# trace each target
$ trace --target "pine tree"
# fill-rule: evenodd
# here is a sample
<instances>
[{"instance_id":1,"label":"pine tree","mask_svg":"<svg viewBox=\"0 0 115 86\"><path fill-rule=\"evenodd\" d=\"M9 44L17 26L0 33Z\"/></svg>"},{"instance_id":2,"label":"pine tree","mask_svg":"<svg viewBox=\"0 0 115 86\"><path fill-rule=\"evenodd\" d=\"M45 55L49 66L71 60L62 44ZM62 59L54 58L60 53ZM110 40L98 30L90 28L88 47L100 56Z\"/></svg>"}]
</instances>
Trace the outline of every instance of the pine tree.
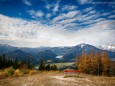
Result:
<instances>
[{"instance_id":1,"label":"pine tree","mask_svg":"<svg viewBox=\"0 0 115 86\"><path fill-rule=\"evenodd\" d=\"M56 71L57 70L57 66L55 64L54 66L54 70Z\"/></svg>"},{"instance_id":2,"label":"pine tree","mask_svg":"<svg viewBox=\"0 0 115 86\"><path fill-rule=\"evenodd\" d=\"M55 70L57 70L57 66L54 64L55 65L51 65L51 70L57 71Z\"/></svg>"},{"instance_id":3,"label":"pine tree","mask_svg":"<svg viewBox=\"0 0 115 86\"><path fill-rule=\"evenodd\" d=\"M44 71L45 69L45 62L42 60L41 60L39 68L40 71Z\"/></svg>"},{"instance_id":4,"label":"pine tree","mask_svg":"<svg viewBox=\"0 0 115 86\"><path fill-rule=\"evenodd\" d=\"M46 67L46 69L48 72L51 68L50 69L50 65L49 63Z\"/></svg>"}]
</instances>

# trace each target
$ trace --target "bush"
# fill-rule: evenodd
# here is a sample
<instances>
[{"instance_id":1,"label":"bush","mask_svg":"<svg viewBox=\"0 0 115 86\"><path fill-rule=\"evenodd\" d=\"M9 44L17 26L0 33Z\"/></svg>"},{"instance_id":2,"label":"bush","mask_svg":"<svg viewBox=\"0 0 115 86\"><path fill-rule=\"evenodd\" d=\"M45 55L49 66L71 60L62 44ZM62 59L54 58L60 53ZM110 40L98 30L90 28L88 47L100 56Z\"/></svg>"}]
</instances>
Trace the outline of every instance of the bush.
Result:
<instances>
[{"instance_id":1,"label":"bush","mask_svg":"<svg viewBox=\"0 0 115 86\"><path fill-rule=\"evenodd\" d=\"M31 75L36 74L38 72L35 70L30 70L29 73Z\"/></svg>"},{"instance_id":2,"label":"bush","mask_svg":"<svg viewBox=\"0 0 115 86\"><path fill-rule=\"evenodd\" d=\"M13 67L9 67L11 68L6 68L4 71L6 75L13 75L14 71Z\"/></svg>"},{"instance_id":3,"label":"bush","mask_svg":"<svg viewBox=\"0 0 115 86\"><path fill-rule=\"evenodd\" d=\"M19 76L24 74L20 71L22 70L16 69L14 72L14 76Z\"/></svg>"},{"instance_id":4,"label":"bush","mask_svg":"<svg viewBox=\"0 0 115 86\"><path fill-rule=\"evenodd\" d=\"M29 70L26 69L21 71L23 72L21 73L25 74L29 74Z\"/></svg>"}]
</instances>

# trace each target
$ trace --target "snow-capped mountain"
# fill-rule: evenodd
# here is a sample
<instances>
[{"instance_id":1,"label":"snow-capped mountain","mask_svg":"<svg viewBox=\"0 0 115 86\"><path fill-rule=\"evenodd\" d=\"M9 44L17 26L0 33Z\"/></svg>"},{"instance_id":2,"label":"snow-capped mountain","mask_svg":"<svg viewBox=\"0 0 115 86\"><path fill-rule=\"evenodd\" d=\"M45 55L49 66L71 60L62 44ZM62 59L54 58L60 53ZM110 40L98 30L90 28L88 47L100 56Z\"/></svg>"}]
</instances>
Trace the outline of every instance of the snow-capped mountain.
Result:
<instances>
[{"instance_id":1,"label":"snow-capped mountain","mask_svg":"<svg viewBox=\"0 0 115 86\"><path fill-rule=\"evenodd\" d=\"M106 50L110 51L115 52L115 44L108 44L104 45L98 46L99 49Z\"/></svg>"}]
</instances>

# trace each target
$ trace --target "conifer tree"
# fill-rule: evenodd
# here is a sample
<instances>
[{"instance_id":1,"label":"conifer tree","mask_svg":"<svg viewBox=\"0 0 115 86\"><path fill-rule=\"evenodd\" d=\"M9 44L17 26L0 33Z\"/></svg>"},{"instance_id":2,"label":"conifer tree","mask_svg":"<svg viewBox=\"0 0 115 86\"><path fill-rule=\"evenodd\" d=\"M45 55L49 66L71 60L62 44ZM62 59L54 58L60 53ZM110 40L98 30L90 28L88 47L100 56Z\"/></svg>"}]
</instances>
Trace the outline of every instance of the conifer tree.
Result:
<instances>
[{"instance_id":1,"label":"conifer tree","mask_svg":"<svg viewBox=\"0 0 115 86\"><path fill-rule=\"evenodd\" d=\"M103 75L108 75L110 70L110 60L108 56L106 51L103 51L102 54L102 67L103 73L102 71Z\"/></svg>"},{"instance_id":2,"label":"conifer tree","mask_svg":"<svg viewBox=\"0 0 115 86\"><path fill-rule=\"evenodd\" d=\"M57 71L55 70L57 70L57 66L55 64L51 66L51 70Z\"/></svg>"},{"instance_id":3,"label":"conifer tree","mask_svg":"<svg viewBox=\"0 0 115 86\"><path fill-rule=\"evenodd\" d=\"M81 57L79 64L79 70L84 71L85 71L85 65L86 61L85 63L86 58L86 54L83 50Z\"/></svg>"},{"instance_id":4,"label":"conifer tree","mask_svg":"<svg viewBox=\"0 0 115 86\"><path fill-rule=\"evenodd\" d=\"M45 69L45 62L42 60L41 60L39 68L40 71L44 71Z\"/></svg>"},{"instance_id":5,"label":"conifer tree","mask_svg":"<svg viewBox=\"0 0 115 86\"><path fill-rule=\"evenodd\" d=\"M49 63L46 67L46 69L48 72L51 68L50 69L50 65Z\"/></svg>"},{"instance_id":6,"label":"conifer tree","mask_svg":"<svg viewBox=\"0 0 115 86\"><path fill-rule=\"evenodd\" d=\"M96 52L95 58L96 58L95 64L96 74L101 75L102 73L102 63L101 56L99 52Z\"/></svg>"}]
</instances>

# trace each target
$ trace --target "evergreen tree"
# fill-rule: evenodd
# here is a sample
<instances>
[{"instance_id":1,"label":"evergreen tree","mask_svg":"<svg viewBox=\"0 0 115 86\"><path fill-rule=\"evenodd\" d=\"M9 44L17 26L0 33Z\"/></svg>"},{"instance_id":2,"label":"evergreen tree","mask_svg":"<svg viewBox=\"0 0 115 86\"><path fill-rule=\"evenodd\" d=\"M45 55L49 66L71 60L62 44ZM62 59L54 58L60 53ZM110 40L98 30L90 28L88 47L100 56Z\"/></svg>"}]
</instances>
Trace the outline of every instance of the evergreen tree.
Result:
<instances>
[{"instance_id":1,"label":"evergreen tree","mask_svg":"<svg viewBox=\"0 0 115 86\"><path fill-rule=\"evenodd\" d=\"M45 63L42 59L39 66L39 70L42 71L46 70L45 69Z\"/></svg>"},{"instance_id":2,"label":"evergreen tree","mask_svg":"<svg viewBox=\"0 0 115 86\"><path fill-rule=\"evenodd\" d=\"M46 69L48 72L51 68L50 69L50 65L49 63L46 67Z\"/></svg>"},{"instance_id":3,"label":"evergreen tree","mask_svg":"<svg viewBox=\"0 0 115 86\"><path fill-rule=\"evenodd\" d=\"M57 70L57 66L55 64L51 66L51 70L57 71L55 70Z\"/></svg>"}]
</instances>

